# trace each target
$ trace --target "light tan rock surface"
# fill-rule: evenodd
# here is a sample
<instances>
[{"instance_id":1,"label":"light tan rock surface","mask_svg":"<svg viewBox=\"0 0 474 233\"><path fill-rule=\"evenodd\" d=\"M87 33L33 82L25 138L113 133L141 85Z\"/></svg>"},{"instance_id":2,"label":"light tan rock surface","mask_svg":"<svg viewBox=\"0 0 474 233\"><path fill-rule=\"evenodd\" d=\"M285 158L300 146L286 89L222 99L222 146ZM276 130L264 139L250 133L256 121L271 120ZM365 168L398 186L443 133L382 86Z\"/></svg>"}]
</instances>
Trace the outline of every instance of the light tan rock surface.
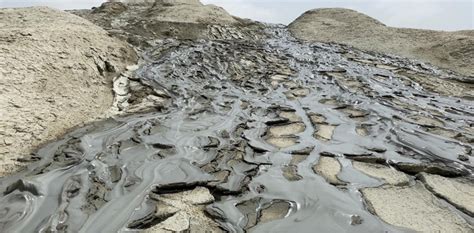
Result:
<instances>
[{"instance_id":1,"label":"light tan rock surface","mask_svg":"<svg viewBox=\"0 0 474 233\"><path fill-rule=\"evenodd\" d=\"M470 216L474 216L474 182L463 178L448 178L437 175L430 174L424 173L420 173L420 179L422 180L429 190L446 200Z\"/></svg>"},{"instance_id":2,"label":"light tan rock surface","mask_svg":"<svg viewBox=\"0 0 474 233\"><path fill-rule=\"evenodd\" d=\"M361 190L370 210L376 214L384 221L395 226L407 228L421 232L473 232L474 229L462 218L441 204L439 200L419 182L413 186L386 186L375 188L368 188Z\"/></svg>"},{"instance_id":3,"label":"light tan rock surface","mask_svg":"<svg viewBox=\"0 0 474 233\"><path fill-rule=\"evenodd\" d=\"M352 162L354 168L370 176L374 177L383 181L387 184L396 185L404 185L409 183L409 177L405 174L387 166L382 165L378 164L366 163L354 161L353 164Z\"/></svg>"},{"instance_id":4,"label":"light tan rock surface","mask_svg":"<svg viewBox=\"0 0 474 233\"><path fill-rule=\"evenodd\" d=\"M374 19L368 16L352 10L339 8L329 8L327 9L316 9L308 11L302 15L289 25L289 28L295 37L305 40L323 42L332 42L350 45L360 49L392 54L421 60L445 68L450 69L465 75L474 76L474 34L472 30L453 32L399 28L389 27Z\"/></svg>"},{"instance_id":5,"label":"light tan rock surface","mask_svg":"<svg viewBox=\"0 0 474 233\"><path fill-rule=\"evenodd\" d=\"M15 160L29 154L38 146L63 134L66 130L97 117L109 109L113 101L112 78L127 66L136 62L136 55L133 49L122 42L109 36L107 32L84 19L68 13L44 7L0 9L0 156L1 160L0 177L17 170L19 163Z\"/></svg>"}]
</instances>

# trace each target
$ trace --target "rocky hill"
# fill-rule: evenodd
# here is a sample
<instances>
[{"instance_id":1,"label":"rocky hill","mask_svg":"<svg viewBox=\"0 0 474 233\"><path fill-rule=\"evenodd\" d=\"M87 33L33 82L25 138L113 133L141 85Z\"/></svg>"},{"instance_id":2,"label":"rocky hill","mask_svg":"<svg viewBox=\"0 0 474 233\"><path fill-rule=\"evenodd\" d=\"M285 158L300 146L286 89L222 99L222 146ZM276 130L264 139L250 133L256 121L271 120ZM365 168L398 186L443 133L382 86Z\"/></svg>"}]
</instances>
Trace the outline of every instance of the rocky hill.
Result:
<instances>
[{"instance_id":1,"label":"rocky hill","mask_svg":"<svg viewBox=\"0 0 474 233\"><path fill-rule=\"evenodd\" d=\"M113 77L138 60L133 48L115 38L110 37L106 31L84 19L61 11L43 7L0 9L0 155L2 162L0 169L0 176L17 169L20 163L17 159L32 152L40 145L57 138L73 127L96 118L106 112L112 104L113 96L111 85Z\"/></svg>"},{"instance_id":2,"label":"rocky hill","mask_svg":"<svg viewBox=\"0 0 474 233\"><path fill-rule=\"evenodd\" d=\"M332 42L350 45L363 50L387 53L420 60L431 63L434 65L455 71L461 74L474 77L474 31L445 32L439 31L389 27L378 21L366 15L349 9L334 8L310 10L306 12L289 25L289 28L295 37L309 41L328 42Z\"/></svg>"},{"instance_id":3,"label":"rocky hill","mask_svg":"<svg viewBox=\"0 0 474 233\"><path fill-rule=\"evenodd\" d=\"M178 1L168 0L161 0L159 1L114 1L105 3L100 6L91 10L79 10L71 12L87 19L104 28L114 35L125 40L138 47L153 45L155 40L167 38L192 39L247 39L254 40L259 38L261 33L262 25L259 23L235 17L227 13L223 8L212 5L204 5L197 0L182 0Z\"/></svg>"}]
</instances>

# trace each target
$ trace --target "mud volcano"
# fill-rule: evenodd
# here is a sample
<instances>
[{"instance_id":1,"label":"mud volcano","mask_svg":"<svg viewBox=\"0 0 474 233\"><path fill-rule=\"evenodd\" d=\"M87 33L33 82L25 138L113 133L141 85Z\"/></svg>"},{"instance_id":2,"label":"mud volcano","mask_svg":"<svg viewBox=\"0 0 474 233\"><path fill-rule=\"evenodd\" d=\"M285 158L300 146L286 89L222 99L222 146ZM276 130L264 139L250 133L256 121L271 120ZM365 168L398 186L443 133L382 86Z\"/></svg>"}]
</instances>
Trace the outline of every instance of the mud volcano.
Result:
<instances>
[{"instance_id":1,"label":"mud volcano","mask_svg":"<svg viewBox=\"0 0 474 233\"><path fill-rule=\"evenodd\" d=\"M125 82L130 104L145 96L154 100L153 109L148 112L107 119L76 130L42 148L31 159L37 160L23 171L0 180L0 228L2 232L338 232L410 232L414 230L442 230L446 232L472 232L472 195L460 200L436 186L442 182L457 182L461 188L472 189L474 122L473 87L468 78L417 61L360 51L344 45L302 42L293 38L284 26L266 24L261 41L227 40L186 40L170 39L158 40L143 50L141 65ZM387 208L408 210L394 219ZM424 217L412 224L408 218L418 214Z\"/></svg>"}]
</instances>

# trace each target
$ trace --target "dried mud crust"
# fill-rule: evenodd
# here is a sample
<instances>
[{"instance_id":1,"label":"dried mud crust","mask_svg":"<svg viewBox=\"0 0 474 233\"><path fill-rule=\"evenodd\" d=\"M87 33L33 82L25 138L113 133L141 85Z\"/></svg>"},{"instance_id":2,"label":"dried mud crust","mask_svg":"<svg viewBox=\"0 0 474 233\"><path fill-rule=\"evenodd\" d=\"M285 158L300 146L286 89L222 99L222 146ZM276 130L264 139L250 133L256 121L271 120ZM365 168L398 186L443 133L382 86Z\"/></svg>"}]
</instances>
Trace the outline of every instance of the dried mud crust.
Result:
<instances>
[{"instance_id":1,"label":"dried mud crust","mask_svg":"<svg viewBox=\"0 0 474 233\"><path fill-rule=\"evenodd\" d=\"M411 186L395 187L389 186L378 188L368 188L361 191L368 204L371 211L385 221L393 225L402 227L421 232L472 232L474 228L461 217L453 212L441 202L420 183Z\"/></svg>"},{"instance_id":2,"label":"dried mud crust","mask_svg":"<svg viewBox=\"0 0 474 233\"><path fill-rule=\"evenodd\" d=\"M291 37L285 26L268 25L266 31L269 36L264 43L236 40L159 40L142 55L148 59L134 69L133 75L119 77L114 85L116 93L122 96L117 107L125 112L129 103L150 98L157 100L153 111L98 122L70 133L61 140L43 147L38 153L42 159L31 165L27 171L2 179L0 194L4 214L5 230L32 231L36 229L101 232L134 231L197 231L197 225L209 231L296 232L332 232L336 229L346 232L395 232L424 228L414 221L404 221L404 215L415 215L431 221L443 214L442 224L429 225L433 231L470 230L471 217L460 212L468 197L456 202L440 188L436 198L418 179L422 172L464 181L473 171L472 145L468 143L473 137L470 123L473 119L470 99L463 95L449 95L435 88L426 88L408 75L432 76L449 83L458 76L415 61L380 54L368 53L342 45L311 43L303 43ZM30 215L28 219L8 218L28 208ZM363 204L362 196L372 205L371 213ZM402 204L390 210L376 203L392 205ZM35 211L37 206L48 206L48 211ZM146 85L146 89L137 88L136 82ZM421 206L410 207L410 202L419 202ZM447 204L444 209L431 203ZM399 189L405 193L397 197Z\"/></svg>"},{"instance_id":3,"label":"dried mud crust","mask_svg":"<svg viewBox=\"0 0 474 233\"><path fill-rule=\"evenodd\" d=\"M37 147L65 133L68 129L93 119L107 111L111 105L113 98L111 86L112 78L127 66L136 62L137 57L133 49L126 44L109 36L107 32L84 19L68 13L44 7L32 7L34 8L0 9L0 156L1 160L0 177L15 171L21 163L17 159L29 155Z\"/></svg>"}]
</instances>

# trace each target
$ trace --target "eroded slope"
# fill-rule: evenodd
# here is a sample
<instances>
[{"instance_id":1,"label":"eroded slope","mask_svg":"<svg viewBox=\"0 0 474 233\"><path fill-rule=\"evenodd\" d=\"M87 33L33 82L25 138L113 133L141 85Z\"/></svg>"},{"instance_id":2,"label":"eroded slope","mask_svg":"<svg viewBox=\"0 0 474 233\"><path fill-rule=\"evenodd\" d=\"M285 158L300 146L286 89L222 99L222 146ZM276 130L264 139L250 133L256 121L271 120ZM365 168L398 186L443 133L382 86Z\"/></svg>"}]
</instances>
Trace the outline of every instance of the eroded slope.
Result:
<instances>
[{"instance_id":1,"label":"eroded slope","mask_svg":"<svg viewBox=\"0 0 474 233\"><path fill-rule=\"evenodd\" d=\"M112 89L112 77L137 60L134 50L126 44L109 36L106 31L79 17L61 11L43 7L34 8L0 9L0 159L0 177L17 170L20 163L18 159L33 152L36 147L60 136L72 127L96 118L103 113L111 106L113 98Z\"/></svg>"}]
</instances>

